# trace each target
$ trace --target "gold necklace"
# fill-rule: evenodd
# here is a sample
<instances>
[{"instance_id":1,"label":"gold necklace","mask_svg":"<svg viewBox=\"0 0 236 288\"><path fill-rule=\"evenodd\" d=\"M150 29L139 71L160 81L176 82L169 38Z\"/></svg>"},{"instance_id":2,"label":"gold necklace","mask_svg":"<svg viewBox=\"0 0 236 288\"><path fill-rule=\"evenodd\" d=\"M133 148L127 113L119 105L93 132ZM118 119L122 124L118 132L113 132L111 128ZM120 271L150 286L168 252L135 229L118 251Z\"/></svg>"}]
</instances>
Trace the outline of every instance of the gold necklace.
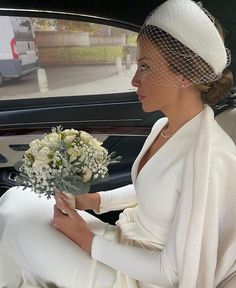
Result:
<instances>
[{"instance_id":1,"label":"gold necklace","mask_svg":"<svg viewBox=\"0 0 236 288\"><path fill-rule=\"evenodd\" d=\"M169 138L174 135L172 134L174 133L168 134L164 134L164 132L167 128L168 129L169 126L168 125L160 131L162 132L160 133L163 138Z\"/></svg>"}]
</instances>

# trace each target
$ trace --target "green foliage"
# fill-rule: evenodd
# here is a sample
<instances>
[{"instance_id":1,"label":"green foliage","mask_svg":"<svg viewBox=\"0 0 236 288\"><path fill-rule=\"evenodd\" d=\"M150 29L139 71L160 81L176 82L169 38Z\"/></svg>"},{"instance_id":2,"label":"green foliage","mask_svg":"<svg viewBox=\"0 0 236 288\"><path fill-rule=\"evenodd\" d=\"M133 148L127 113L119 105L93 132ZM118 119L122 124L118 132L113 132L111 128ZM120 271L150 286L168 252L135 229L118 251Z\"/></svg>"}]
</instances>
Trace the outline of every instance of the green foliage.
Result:
<instances>
[{"instance_id":1,"label":"green foliage","mask_svg":"<svg viewBox=\"0 0 236 288\"><path fill-rule=\"evenodd\" d=\"M121 161L122 157L123 156L116 156L116 151L114 151L109 154L110 162L111 163L117 163Z\"/></svg>"},{"instance_id":2,"label":"green foliage","mask_svg":"<svg viewBox=\"0 0 236 288\"><path fill-rule=\"evenodd\" d=\"M97 26L96 26L92 23L77 21L68 20L60 19L37 18L36 18L31 18L33 25L35 31L49 31L70 32L77 32L81 31L84 32L95 33L97 30Z\"/></svg>"},{"instance_id":3,"label":"green foliage","mask_svg":"<svg viewBox=\"0 0 236 288\"><path fill-rule=\"evenodd\" d=\"M59 178L59 176L56 181L56 186L59 191L66 191L74 195L77 195L89 192L90 188L90 183L88 182L83 182L82 178L80 176L76 175L70 175L72 176L67 176L63 178Z\"/></svg>"},{"instance_id":4,"label":"green foliage","mask_svg":"<svg viewBox=\"0 0 236 288\"><path fill-rule=\"evenodd\" d=\"M40 53L39 56L44 59L50 59L54 61L74 63L99 63L114 62L117 57L123 57L123 51L121 46L94 46L92 47L83 47L61 48L48 48L40 49Z\"/></svg>"},{"instance_id":5,"label":"green foliage","mask_svg":"<svg viewBox=\"0 0 236 288\"><path fill-rule=\"evenodd\" d=\"M25 163L23 162L25 161L21 160L19 161L15 164L14 168L16 171L20 171L21 166Z\"/></svg>"},{"instance_id":6,"label":"green foliage","mask_svg":"<svg viewBox=\"0 0 236 288\"><path fill-rule=\"evenodd\" d=\"M127 37L127 41L126 39L127 43L126 44L130 46L136 46L137 44L137 35L139 34L132 32L134 33L130 33Z\"/></svg>"},{"instance_id":7,"label":"green foliage","mask_svg":"<svg viewBox=\"0 0 236 288\"><path fill-rule=\"evenodd\" d=\"M80 32L78 31L87 32L93 32L93 26L92 24L87 22L71 21L60 19L55 19L56 25L56 30L59 31L63 32L67 31L72 32Z\"/></svg>"},{"instance_id":8,"label":"green foliage","mask_svg":"<svg viewBox=\"0 0 236 288\"><path fill-rule=\"evenodd\" d=\"M91 34L91 35L95 35L102 36L100 35L111 36L117 36L133 34L137 34L137 33L124 29L107 25L100 24L87 22L77 21L68 20L62 19L38 18L31 18L33 25L35 31L47 31L70 32L87 32Z\"/></svg>"}]
</instances>

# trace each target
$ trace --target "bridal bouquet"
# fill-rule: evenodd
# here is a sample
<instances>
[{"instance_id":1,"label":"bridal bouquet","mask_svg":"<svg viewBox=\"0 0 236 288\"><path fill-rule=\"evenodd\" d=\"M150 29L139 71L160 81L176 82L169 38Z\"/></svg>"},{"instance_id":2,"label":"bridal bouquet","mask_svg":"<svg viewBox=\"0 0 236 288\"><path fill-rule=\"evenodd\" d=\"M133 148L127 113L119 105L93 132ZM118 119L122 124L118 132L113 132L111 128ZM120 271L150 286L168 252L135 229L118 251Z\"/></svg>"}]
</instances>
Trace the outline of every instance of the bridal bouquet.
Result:
<instances>
[{"instance_id":1,"label":"bridal bouquet","mask_svg":"<svg viewBox=\"0 0 236 288\"><path fill-rule=\"evenodd\" d=\"M84 131L79 131L72 129L63 130L61 126L52 129L51 133L47 134L41 139L37 139L31 142L29 148L25 153L22 160L17 163L15 167L20 173L16 180L17 186L22 185L30 188L39 195L45 195L49 199L54 193L57 190L74 195L88 192L90 188L90 184L108 175L108 170L107 166L111 163L119 161L121 157L116 157L114 152L109 155L107 151L100 142Z\"/></svg>"}]
</instances>

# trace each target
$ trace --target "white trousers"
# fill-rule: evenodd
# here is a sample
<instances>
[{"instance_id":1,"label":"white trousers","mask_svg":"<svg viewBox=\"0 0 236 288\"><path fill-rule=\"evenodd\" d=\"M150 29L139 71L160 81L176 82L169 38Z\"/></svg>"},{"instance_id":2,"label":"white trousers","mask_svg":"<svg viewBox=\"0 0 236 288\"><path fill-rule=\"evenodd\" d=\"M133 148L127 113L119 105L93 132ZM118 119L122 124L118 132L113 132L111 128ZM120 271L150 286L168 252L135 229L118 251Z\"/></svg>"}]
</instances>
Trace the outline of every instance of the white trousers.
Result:
<instances>
[{"instance_id":1,"label":"white trousers","mask_svg":"<svg viewBox=\"0 0 236 288\"><path fill-rule=\"evenodd\" d=\"M94 260L75 243L62 233L51 226L53 207L55 203L54 199L48 200L44 197L40 198L29 189L24 190L21 188L13 187L6 192L0 199L0 288L17 288L22 280L27 283L41 287L84 288L109 288L113 287L116 277L116 271L109 267L99 262ZM105 235L109 239L115 239L118 234L118 228L103 222L86 212L80 211L81 216L85 219L91 230L96 234Z\"/></svg>"}]
</instances>

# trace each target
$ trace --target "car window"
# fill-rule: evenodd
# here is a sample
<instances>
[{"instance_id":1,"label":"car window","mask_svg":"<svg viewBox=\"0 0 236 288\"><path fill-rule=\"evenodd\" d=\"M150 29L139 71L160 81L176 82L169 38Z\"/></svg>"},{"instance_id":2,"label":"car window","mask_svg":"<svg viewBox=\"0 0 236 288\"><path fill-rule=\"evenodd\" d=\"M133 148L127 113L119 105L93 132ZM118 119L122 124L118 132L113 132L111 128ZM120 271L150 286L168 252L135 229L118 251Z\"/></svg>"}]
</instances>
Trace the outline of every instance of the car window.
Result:
<instances>
[{"instance_id":1,"label":"car window","mask_svg":"<svg viewBox=\"0 0 236 288\"><path fill-rule=\"evenodd\" d=\"M35 18L10 16L0 16L0 28L2 37L0 39L0 100L26 98L33 98L61 96L88 95L124 92L136 90L131 86L131 81L136 69L136 47L137 33L132 31L101 24L58 19Z\"/></svg>"}]
</instances>

